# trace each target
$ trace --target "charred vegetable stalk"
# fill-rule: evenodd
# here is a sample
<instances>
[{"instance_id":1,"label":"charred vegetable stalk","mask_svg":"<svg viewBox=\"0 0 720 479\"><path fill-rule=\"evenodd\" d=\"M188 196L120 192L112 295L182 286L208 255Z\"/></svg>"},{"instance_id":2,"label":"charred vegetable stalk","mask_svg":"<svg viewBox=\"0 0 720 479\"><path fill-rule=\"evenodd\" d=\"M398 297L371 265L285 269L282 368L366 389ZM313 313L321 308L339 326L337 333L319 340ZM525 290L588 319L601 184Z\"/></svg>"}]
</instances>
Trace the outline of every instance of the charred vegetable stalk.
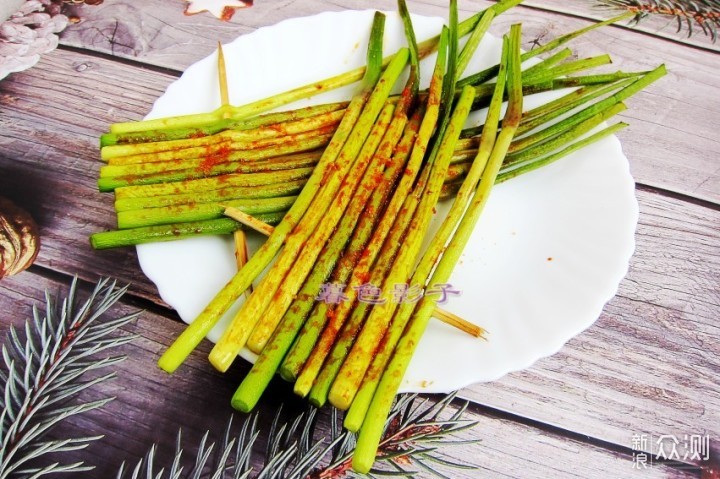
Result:
<instances>
[{"instance_id":1,"label":"charred vegetable stalk","mask_svg":"<svg viewBox=\"0 0 720 479\"><path fill-rule=\"evenodd\" d=\"M274 257L289 235L296 226L315 197L316 192L325 179L326 173L331 173L345 143L371 94L372 90L380 75L379 55L382 51L382 38L384 18L378 14L373 26L368 54L368 64L361 92L353 98L334 136L301 193L268 239L246 264L211 302L196 320L192 323L160 358L159 366L170 373L177 368L217 322L222 315L249 286ZM230 362L235 358L230 358L225 355L223 362ZM395 63L404 63L402 58ZM215 357L219 363L221 358Z\"/></svg>"},{"instance_id":2,"label":"charred vegetable stalk","mask_svg":"<svg viewBox=\"0 0 720 479\"><path fill-rule=\"evenodd\" d=\"M296 379L295 392L304 396L308 393L342 329L349 317L352 325L364 311L359 303L355 309L358 290L366 283L377 284L384 279L395 255L412 212L417 205L420 192L423 191L426 180L422 174L416 185L412 185L421 168L422 162L440 117L440 107L443 82L446 74L447 50L447 31L441 35L441 45L431 85L431 93L427 101L426 109L405 170L405 175L395 191L372 237L352 271L347 288L347 300L339 304L328 316L327 325L319 328L308 335L309 339L316 337L322 332L317 341L303 341L300 354L308 359L303 361L302 370ZM310 322L310 327L315 330L315 324Z\"/></svg>"},{"instance_id":3,"label":"charred vegetable stalk","mask_svg":"<svg viewBox=\"0 0 720 479\"><path fill-rule=\"evenodd\" d=\"M225 118L238 119L245 119L298 100L314 96L319 92L331 90L354 83L363 78L369 65L336 76L290 90L271 97L238 107L224 105L213 112L209 113L190 115L137 122L118 123L111 125L111 133L120 134L157 130L165 131L177 128L185 128L190 129L208 127ZM418 46L420 59L425 57L436 50L440 35L421 42ZM484 12L479 12L459 24L458 31L460 36L467 35L475 26ZM503 0L488 8L496 16L519 4L523 0ZM383 64L390 63L391 57L383 60Z\"/></svg>"},{"instance_id":4,"label":"charred vegetable stalk","mask_svg":"<svg viewBox=\"0 0 720 479\"><path fill-rule=\"evenodd\" d=\"M480 182L470 204L464 213L455 233L440 258L428 284L433 285L446 282L466 243L485 204L505 155L519 125L522 112L522 84L520 68L520 25L513 25L509 39L504 42L508 45L506 50L507 74L508 106L501 130L495 140ZM407 328L398 342L391 359L381 378L361 427L356 450L353 457L353 467L357 472L368 473L374 462L377 449L382 432L382 423L390 410L404 373L428 321L435 302L432 296L424 296L418 304Z\"/></svg>"},{"instance_id":5,"label":"charred vegetable stalk","mask_svg":"<svg viewBox=\"0 0 720 479\"><path fill-rule=\"evenodd\" d=\"M103 232L92 236L91 243L95 248L106 248L179 238L211 231L203 227L194 229L183 222L194 223L220 219L220 203L261 198L267 199L297 195L321 157L323 149L346 110L348 102L307 107L292 111L266 114L239 120L231 119L222 65L223 56L219 49L218 59L219 79L224 100L221 107L223 114L216 129L197 129L187 128L154 130L123 134L110 133L104 136L102 154L108 163L103 169L98 183L102 191L115 191L120 231ZM620 73L556 78L561 75L607 61L605 56L559 64L570 52L566 49L524 70L523 75L532 80L525 88L528 93L576 85L607 85L611 91L621 78L636 78L638 73ZM465 130L462 136L475 143L460 142L449 169L442 195L452 195L457 189L457 179L468 172L477 142L471 137L480 133L478 127ZM472 18L479 19L474 26L465 21L459 25L460 34L470 33L470 37L459 57L458 78L470 55L495 15L510 5L498 4ZM493 83L477 86L476 107L484 105L493 91ZM552 118L545 114L527 123L521 133L543 125ZM538 50L543 51L562 45L580 33L574 32L552 42ZM416 62L429 51L425 41L417 49ZM573 103L565 103L565 110L555 109L551 113L556 117L573 108ZM609 90L598 90L592 95L585 95L586 102L603 95ZM539 131L531 134L535 142ZM270 211L259 206L255 211ZM534 49L526 58L535 55Z\"/></svg>"},{"instance_id":6,"label":"charred vegetable stalk","mask_svg":"<svg viewBox=\"0 0 720 479\"><path fill-rule=\"evenodd\" d=\"M452 206L440 229L420 261L410 281L412 285L425 285L431 270L435 264L452 232L463 213L474 188L483 173L495 141L505 87L505 80L508 50L508 42L504 41L501 63L495 90L482 133L477 155L453 202ZM387 335L383 340L383 348L373 357L368 370L362 379L361 388L357 381L350 385L339 383L333 386L335 394L354 397L345 418L344 424L347 429L357 432L361 426L380 377L385 368L393 349L399 340L407 322L414 309L414 303L403 303L396 312Z\"/></svg>"},{"instance_id":7,"label":"charred vegetable stalk","mask_svg":"<svg viewBox=\"0 0 720 479\"><path fill-rule=\"evenodd\" d=\"M102 138L104 162L99 181L100 189L115 192L119 230L94 234L91 243L97 248L170 240L196 234L234 234L239 253L245 253L244 229L260 230L268 238L254 255L238 257L238 272L158 360L161 368L173 373L232 305L245 298L234 318L210 353L210 361L218 370L226 370L244 346L259 356L231 399L234 408L251 411L275 375L294 382L294 391L319 407L327 402L346 410L345 428L360 433L353 466L358 473L370 470L386 418L419 339L432 315L453 319L451 313L438 311L433 297L421 293L446 282L483 209L493 185L548 164L625 127L625 123L602 124L626 108L622 102L665 74L664 66L648 72L588 73L584 70L611 62L607 55L571 60L565 43L590 30L628 17L622 16L570 33L527 53L520 52L520 27L516 24L504 38L498 65L461 77L494 17L520 1L505 0L459 24L456 1L450 1L450 22L437 37L417 44L405 2L398 2L409 46L382 59L383 15L375 15L368 47L366 67L243 106L230 106L221 47L217 54L222 105L215 112L116 125ZM299 98L363 78L352 100L276 113L262 113ZM523 113L523 96L556 89L570 89L561 97ZM438 55L428 91L419 91L419 61L436 49ZM447 216L433 238L428 238L428 225L439 200L454 198ZM416 301L395 302L390 298L397 284L421 292ZM488 106L484 125L466 127L470 111ZM401 95L389 94L408 64L410 73ZM323 294L332 286L342 287L339 301L327 301ZM549 53L546 59L521 64L541 53ZM461 51L457 44L460 35L470 36ZM507 101L506 114L501 121L502 105ZM368 302L366 286L374 289Z\"/></svg>"},{"instance_id":8,"label":"charred vegetable stalk","mask_svg":"<svg viewBox=\"0 0 720 479\"><path fill-rule=\"evenodd\" d=\"M394 58L379 81L366 81L367 86L361 95L368 98L367 103L339 153L339 159L336 171L331 171L324 179L324 185L311 193L316 193L311 201L313 205L287 238L284 253L275 263L270 272L257 287L256 292L243 306L231 325L210 353L210 360L220 370L226 369L244 345L259 315L264 311L283 280L290 281L293 286L305 278L299 278L302 274L285 277L294 263L297 253L303 248L323 216L326 207L344 185L349 191L339 195L346 197L360 178L359 170L365 170L361 165L352 172L352 165L357 162L357 157L377 118L382 107L408 59L408 51L401 51ZM330 221L329 227L322 225L316 233L317 240L310 240L308 257L317 257L318 245L322 245L332 231L334 221ZM365 159L364 151L360 156ZM308 190L307 184L303 192Z\"/></svg>"}]
</instances>

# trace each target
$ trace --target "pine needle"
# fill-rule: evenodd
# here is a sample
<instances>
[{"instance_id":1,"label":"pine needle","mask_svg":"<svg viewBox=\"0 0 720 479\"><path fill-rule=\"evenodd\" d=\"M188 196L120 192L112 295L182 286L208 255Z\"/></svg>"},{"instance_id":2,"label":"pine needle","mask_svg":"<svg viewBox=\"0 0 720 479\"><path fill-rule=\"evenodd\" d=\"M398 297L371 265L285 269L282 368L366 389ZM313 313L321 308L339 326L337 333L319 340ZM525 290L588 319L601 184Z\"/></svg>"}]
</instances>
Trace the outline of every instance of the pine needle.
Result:
<instances>
[{"instance_id":1,"label":"pine needle","mask_svg":"<svg viewBox=\"0 0 720 479\"><path fill-rule=\"evenodd\" d=\"M637 24L644 19L651 17L657 17L674 18L677 25L677 33L686 30L688 39L699 29L715 43L718 38L718 27L720 27L720 3L714 0L598 0L600 5L628 11L636 14L631 22Z\"/></svg>"},{"instance_id":2,"label":"pine needle","mask_svg":"<svg viewBox=\"0 0 720 479\"><path fill-rule=\"evenodd\" d=\"M114 319L105 319L105 313L126 293L127 287L118 287L115 281L104 279L98 282L84 303L77 297L78 282L76 277L70 286L66 297L57 303L47 291L45 313L33 307L33 318L26 321L22 333L12 326L2 347L3 366L0 370L0 405L3 409L0 419L0 479L11 477L38 477L61 472L79 472L93 469L81 462L65 464L53 461L43 465L48 455L53 458L66 452L82 449L103 436L83 437L46 440L47 434L64 420L103 407L115 398L107 397L89 402L76 401L77 396L83 391L113 378L114 372L97 376L97 371L114 366L123 360L124 356L108 356L109 351L132 341L133 335L118 336L114 332L137 318L137 313Z\"/></svg>"},{"instance_id":3,"label":"pine needle","mask_svg":"<svg viewBox=\"0 0 720 479\"><path fill-rule=\"evenodd\" d=\"M174 456L166 466L157 463L158 445L153 445L131 470L124 463L117 474L116 479L188 479L200 477L197 473L200 467L204 468L202 477L215 479L255 477L259 479L337 479L349 476L351 456L355 443L355 435L341 428L341 419L336 408L331 411L329 432L315 433L318 409L310 408L300 415L287 419L281 407L271 422L265 453L251 459L256 440L260 433L258 413L245 417L240 426L234 426L232 416L218 442L211 441L213 431L207 431L195 448L186 448L179 434ZM473 466L457 463L441 456L438 452L444 446L468 444L465 440L452 440L457 432L476 425L474 421L463 419L465 404L453 405L454 412L448 411L456 396L450 394L435 402L410 394L399 396L386 423L386 432L378 452L378 460L370 475L381 477L411 477L421 471L439 477L450 477L439 470L466 469ZM194 455L194 468L182 468L183 461L192 460ZM186 459L183 455L185 451L191 451ZM257 466L254 470L250 462Z\"/></svg>"}]
</instances>

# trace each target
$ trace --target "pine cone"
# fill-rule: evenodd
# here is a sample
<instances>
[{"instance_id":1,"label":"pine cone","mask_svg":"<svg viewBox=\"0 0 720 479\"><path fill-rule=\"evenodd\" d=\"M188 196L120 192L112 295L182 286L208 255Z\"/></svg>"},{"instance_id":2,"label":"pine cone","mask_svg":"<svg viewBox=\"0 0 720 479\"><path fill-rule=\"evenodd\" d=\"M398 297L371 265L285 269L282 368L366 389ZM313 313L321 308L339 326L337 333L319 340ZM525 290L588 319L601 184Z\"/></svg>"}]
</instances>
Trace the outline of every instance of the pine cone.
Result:
<instances>
[{"instance_id":1,"label":"pine cone","mask_svg":"<svg viewBox=\"0 0 720 479\"><path fill-rule=\"evenodd\" d=\"M33 263L39 251L40 244L37 226L31 216L8 199L0 197L0 279L20 272L26 269Z\"/></svg>"},{"instance_id":2,"label":"pine cone","mask_svg":"<svg viewBox=\"0 0 720 479\"><path fill-rule=\"evenodd\" d=\"M46 53L56 48L59 40L56 34L64 29L68 22L68 17L59 13L60 5L52 0L29 0L21 6L18 12L12 15L7 21L0 23L0 80L12 72L22 71L29 68L39 61L41 54Z\"/></svg>"}]
</instances>

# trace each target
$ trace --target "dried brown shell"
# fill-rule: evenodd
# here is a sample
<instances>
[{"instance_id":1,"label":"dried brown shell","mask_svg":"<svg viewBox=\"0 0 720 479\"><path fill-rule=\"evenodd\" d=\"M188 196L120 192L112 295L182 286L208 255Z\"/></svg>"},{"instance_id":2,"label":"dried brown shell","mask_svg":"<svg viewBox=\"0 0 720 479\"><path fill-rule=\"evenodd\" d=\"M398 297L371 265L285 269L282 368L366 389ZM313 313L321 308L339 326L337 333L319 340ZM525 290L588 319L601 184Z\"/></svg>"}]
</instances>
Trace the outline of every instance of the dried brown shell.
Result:
<instances>
[{"instance_id":1,"label":"dried brown shell","mask_svg":"<svg viewBox=\"0 0 720 479\"><path fill-rule=\"evenodd\" d=\"M0 279L21 272L31 265L37 256L40 245L37 226L31 216L24 210L5 198L0 197Z\"/></svg>"}]
</instances>

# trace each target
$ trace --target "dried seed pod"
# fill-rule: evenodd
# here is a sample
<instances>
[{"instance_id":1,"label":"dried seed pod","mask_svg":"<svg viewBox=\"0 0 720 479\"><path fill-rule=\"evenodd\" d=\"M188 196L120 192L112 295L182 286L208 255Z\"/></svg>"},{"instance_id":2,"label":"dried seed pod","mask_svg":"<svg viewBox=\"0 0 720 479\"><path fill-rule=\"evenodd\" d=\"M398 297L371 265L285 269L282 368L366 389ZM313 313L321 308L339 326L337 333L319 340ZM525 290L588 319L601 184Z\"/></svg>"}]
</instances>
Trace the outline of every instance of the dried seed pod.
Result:
<instances>
[{"instance_id":1,"label":"dried seed pod","mask_svg":"<svg viewBox=\"0 0 720 479\"><path fill-rule=\"evenodd\" d=\"M0 279L21 272L30 266L37 256L40 245L37 226L31 216L8 199L0 197Z\"/></svg>"}]
</instances>

